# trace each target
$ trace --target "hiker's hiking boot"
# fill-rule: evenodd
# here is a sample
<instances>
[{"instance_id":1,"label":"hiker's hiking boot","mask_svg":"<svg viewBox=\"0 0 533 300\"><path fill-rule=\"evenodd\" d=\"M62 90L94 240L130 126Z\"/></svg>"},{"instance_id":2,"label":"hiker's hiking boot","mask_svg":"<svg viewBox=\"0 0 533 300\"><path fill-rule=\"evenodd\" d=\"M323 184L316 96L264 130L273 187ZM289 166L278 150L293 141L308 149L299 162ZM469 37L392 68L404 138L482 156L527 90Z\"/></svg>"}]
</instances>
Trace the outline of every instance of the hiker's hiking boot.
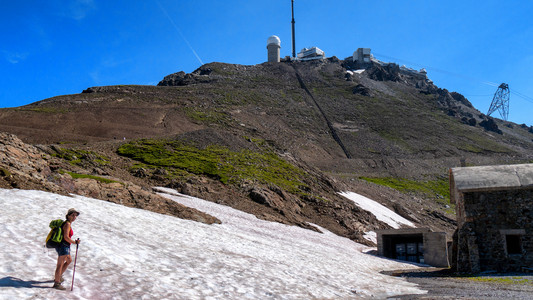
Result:
<instances>
[{"instance_id":1,"label":"hiker's hiking boot","mask_svg":"<svg viewBox=\"0 0 533 300\"><path fill-rule=\"evenodd\" d=\"M67 289L63 286L62 286L60 282L54 282L53 288L56 289L61 290L65 290Z\"/></svg>"},{"instance_id":2,"label":"hiker's hiking boot","mask_svg":"<svg viewBox=\"0 0 533 300\"><path fill-rule=\"evenodd\" d=\"M63 276L61 276L60 281L60 283L63 283L65 280Z\"/></svg>"}]
</instances>

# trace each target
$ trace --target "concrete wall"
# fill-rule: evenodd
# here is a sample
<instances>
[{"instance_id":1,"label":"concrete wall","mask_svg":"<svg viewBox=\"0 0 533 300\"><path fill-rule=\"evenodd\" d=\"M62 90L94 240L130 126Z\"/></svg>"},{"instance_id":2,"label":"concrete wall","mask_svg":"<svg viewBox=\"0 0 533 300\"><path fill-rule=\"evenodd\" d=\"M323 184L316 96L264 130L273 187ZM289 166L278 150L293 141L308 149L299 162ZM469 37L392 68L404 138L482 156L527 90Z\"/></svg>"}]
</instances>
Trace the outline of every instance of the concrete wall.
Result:
<instances>
[{"instance_id":1,"label":"concrete wall","mask_svg":"<svg viewBox=\"0 0 533 300\"><path fill-rule=\"evenodd\" d=\"M424 259L426 264L437 267L449 267L447 247L446 234L445 232L430 232L423 234L424 242Z\"/></svg>"},{"instance_id":2,"label":"concrete wall","mask_svg":"<svg viewBox=\"0 0 533 300\"><path fill-rule=\"evenodd\" d=\"M432 232L427 228L408 228L404 229L396 229L380 230L376 231L377 235L377 239L378 255L393 258L391 257L390 248L395 245L391 245L391 241L398 242L403 239L408 240L413 240L413 238L419 237L423 244L424 249L423 254L424 263L436 267L449 267L447 247L446 234L445 232Z\"/></svg>"},{"instance_id":3,"label":"concrete wall","mask_svg":"<svg viewBox=\"0 0 533 300\"><path fill-rule=\"evenodd\" d=\"M384 251L385 251L383 236L388 236L393 235L397 236L406 235L414 235L418 234L422 235L424 233L430 232L430 228L405 228L403 229L392 229L376 230L377 236L377 241L378 255L383 256L385 255Z\"/></svg>"}]
</instances>

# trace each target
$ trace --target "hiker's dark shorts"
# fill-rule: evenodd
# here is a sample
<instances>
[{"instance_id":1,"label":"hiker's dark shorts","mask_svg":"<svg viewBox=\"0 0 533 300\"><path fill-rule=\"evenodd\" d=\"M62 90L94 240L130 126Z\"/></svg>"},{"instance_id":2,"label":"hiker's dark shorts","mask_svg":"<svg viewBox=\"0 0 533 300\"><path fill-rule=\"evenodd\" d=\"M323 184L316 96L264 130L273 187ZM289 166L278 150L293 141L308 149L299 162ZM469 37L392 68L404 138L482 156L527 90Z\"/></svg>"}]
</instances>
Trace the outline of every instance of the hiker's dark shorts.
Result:
<instances>
[{"instance_id":1,"label":"hiker's dark shorts","mask_svg":"<svg viewBox=\"0 0 533 300\"><path fill-rule=\"evenodd\" d=\"M66 243L60 243L60 245L59 246L55 248L57 253L58 253L58 256L70 255L70 244Z\"/></svg>"}]
</instances>

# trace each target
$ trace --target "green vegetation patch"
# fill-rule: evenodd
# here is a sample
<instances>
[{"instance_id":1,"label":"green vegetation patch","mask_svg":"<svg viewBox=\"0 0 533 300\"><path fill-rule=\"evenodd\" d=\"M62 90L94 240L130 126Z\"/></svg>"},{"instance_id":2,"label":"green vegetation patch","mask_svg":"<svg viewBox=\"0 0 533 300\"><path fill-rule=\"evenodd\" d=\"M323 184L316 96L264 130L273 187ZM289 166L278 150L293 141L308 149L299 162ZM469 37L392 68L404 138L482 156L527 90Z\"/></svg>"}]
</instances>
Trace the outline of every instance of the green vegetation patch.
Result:
<instances>
[{"instance_id":1,"label":"green vegetation patch","mask_svg":"<svg viewBox=\"0 0 533 300\"><path fill-rule=\"evenodd\" d=\"M463 142L456 146L462 150L475 153L482 153L486 151L490 152L501 153L508 153L512 151L510 149L498 143L487 138L472 134L468 136L469 142Z\"/></svg>"},{"instance_id":2,"label":"green vegetation patch","mask_svg":"<svg viewBox=\"0 0 533 300\"><path fill-rule=\"evenodd\" d=\"M52 156L60 158L68 161L72 165L78 165L78 166L82 165L84 161L90 161L97 165L101 166L110 165L110 160L109 158L91 151L81 150L62 148L55 148L56 153L52 154Z\"/></svg>"},{"instance_id":3,"label":"green vegetation patch","mask_svg":"<svg viewBox=\"0 0 533 300\"><path fill-rule=\"evenodd\" d=\"M238 74L236 70L233 69L230 65L226 64L210 64L209 66L214 73L219 75L226 76L233 76Z\"/></svg>"},{"instance_id":4,"label":"green vegetation patch","mask_svg":"<svg viewBox=\"0 0 533 300\"><path fill-rule=\"evenodd\" d=\"M452 119L446 118L439 118L439 122L440 121L444 123L449 133L460 138L452 145L461 150L476 153L492 152L495 153L509 153L513 151L511 149L495 141L490 138L485 134L481 134L477 132L472 131L472 129L468 130Z\"/></svg>"},{"instance_id":5,"label":"green vegetation patch","mask_svg":"<svg viewBox=\"0 0 533 300\"><path fill-rule=\"evenodd\" d=\"M471 277L464 277L464 279L473 281L478 282L491 283L508 284L512 285L515 284L519 285L526 284L533 284L533 279L529 278L525 278L522 276L510 276L478 277L475 276Z\"/></svg>"},{"instance_id":6,"label":"green vegetation patch","mask_svg":"<svg viewBox=\"0 0 533 300\"><path fill-rule=\"evenodd\" d=\"M11 175L11 173L9 172L10 171L4 168L0 168L0 177L10 177Z\"/></svg>"},{"instance_id":7,"label":"green vegetation patch","mask_svg":"<svg viewBox=\"0 0 533 300\"><path fill-rule=\"evenodd\" d=\"M220 104L237 105L242 105L260 102L264 97L260 94L252 90L230 89L224 89L221 94L222 98L216 102Z\"/></svg>"},{"instance_id":8,"label":"green vegetation patch","mask_svg":"<svg viewBox=\"0 0 533 300\"><path fill-rule=\"evenodd\" d=\"M423 194L431 198L435 199L440 203L450 205L449 181L447 179L443 179L423 181L418 181L400 178L390 178L392 177L377 178L361 177L363 180L392 188L404 193L414 192Z\"/></svg>"},{"instance_id":9,"label":"green vegetation patch","mask_svg":"<svg viewBox=\"0 0 533 300\"><path fill-rule=\"evenodd\" d=\"M410 143L402 137L400 133L390 132L388 132L384 130L377 130L378 134L383 138L395 144L406 151L410 152L414 152L417 150L412 147Z\"/></svg>"},{"instance_id":10,"label":"green vegetation patch","mask_svg":"<svg viewBox=\"0 0 533 300\"><path fill-rule=\"evenodd\" d=\"M243 150L236 152L220 146L210 146L204 149L200 149L183 143L179 141L144 139L122 145L118 148L117 153L141 162L147 167L152 169L163 168L168 171L167 177L184 176L190 174L207 176L218 180L225 184L237 184L248 181L274 185L293 193L300 193L307 187L303 180L306 173L282 159L274 153L269 151L255 152L248 150Z\"/></svg>"},{"instance_id":11,"label":"green vegetation patch","mask_svg":"<svg viewBox=\"0 0 533 300\"><path fill-rule=\"evenodd\" d=\"M209 111L204 111L193 108L185 108L185 112L188 117L200 123L207 124L218 124L222 125L230 123L231 119L229 115L225 113L216 111L215 110Z\"/></svg>"}]
</instances>

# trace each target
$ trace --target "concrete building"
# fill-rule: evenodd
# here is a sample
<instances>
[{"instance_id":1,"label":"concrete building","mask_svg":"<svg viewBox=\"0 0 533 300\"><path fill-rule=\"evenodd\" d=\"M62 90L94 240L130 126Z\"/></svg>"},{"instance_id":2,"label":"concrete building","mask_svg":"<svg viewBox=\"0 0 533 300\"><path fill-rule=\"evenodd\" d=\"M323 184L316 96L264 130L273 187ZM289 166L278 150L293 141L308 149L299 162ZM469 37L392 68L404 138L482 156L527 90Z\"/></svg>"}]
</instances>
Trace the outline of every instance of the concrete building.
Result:
<instances>
[{"instance_id":1,"label":"concrete building","mask_svg":"<svg viewBox=\"0 0 533 300\"><path fill-rule=\"evenodd\" d=\"M325 57L325 52L317 47L313 47L309 48L303 48L297 55L297 60L305 61L306 60L324 59Z\"/></svg>"},{"instance_id":2,"label":"concrete building","mask_svg":"<svg viewBox=\"0 0 533 300\"><path fill-rule=\"evenodd\" d=\"M280 62L280 48L281 42L278 36L273 35L268 38L267 43L268 58L268 62Z\"/></svg>"},{"instance_id":3,"label":"concrete building","mask_svg":"<svg viewBox=\"0 0 533 300\"><path fill-rule=\"evenodd\" d=\"M408 228L404 229L397 229L377 230L377 241L378 255L395 259L418 263L422 263L437 267L449 267L446 234L445 232L431 232L429 228Z\"/></svg>"},{"instance_id":4,"label":"concrete building","mask_svg":"<svg viewBox=\"0 0 533 300\"><path fill-rule=\"evenodd\" d=\"M451 168L450 173L450 184L451 202L455 203L458 227L454 237L454 246L452 264L460 272L469 272L496 271L503 272L533 270L533 164L523 164L521 165L506 165Z\"/></svg>"},{"instance_id":5,"label":"concrete building","mask_svg":"<svg viewBox=\"0 0 533 300\"><path fill-rule=\"evenodd\" d=\"M371 49L369 48L358 48L353 54L352 61L362 65L371 63Z\"/></svg>"},{"instance_id":6,"label":"concrete building","mask_svg":"<svg viewBox=\"0 0 533 300\"><path fill-rule=\"evenodd\" d=\"M403 65L401 66L400 67L400 72L406 74L416 77L420 79L427 79L427 73L426 69L423 68L417 71L417 70L410 68L409 68L404 65Z\"/></svg>"},{"instance_id":7,"label":"concrete building","mask_svg":"<svg viewBox=\"0 0 533 300\"><path fill-rule=\"evenodd\" d=\"M384 62L374 57L371 53L371 48L358 48L351 57L345 58L345 66L353 71L358 70L368 69L375 65L380 66L395 73L407 76L418 80L422 80L426 81L431 82L428 78L426 69L414 70L416 69L409 68L404 65L400 66L395 63L389 62Z\"/></svg>"}]
</instances>

